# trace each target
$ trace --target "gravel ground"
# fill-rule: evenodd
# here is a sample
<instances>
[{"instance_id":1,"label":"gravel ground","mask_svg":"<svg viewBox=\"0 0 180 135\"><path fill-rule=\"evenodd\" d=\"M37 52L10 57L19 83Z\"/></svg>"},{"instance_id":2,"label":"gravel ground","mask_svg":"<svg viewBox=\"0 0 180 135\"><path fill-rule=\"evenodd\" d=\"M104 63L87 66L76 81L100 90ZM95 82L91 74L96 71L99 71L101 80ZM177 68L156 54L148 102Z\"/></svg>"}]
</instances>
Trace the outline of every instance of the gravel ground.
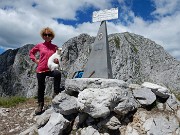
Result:
<instances>
[{"instance_id":1,"label":"gravel ground","mask_svg":"<svg viewBox=\"0 0 180 135\"><path fill-rule=\"evenodd\" d=\"M35 124L34 116L34 112L37 106L36 99L29 99L29 100L23 103L21 103L14 107L8 108L4 108L0 107L0 135L20 135L18 134L24 131L30 127L34 124ZM47 100L45 104L49 104L49 101Z\"/></svg>"}]
</instances>

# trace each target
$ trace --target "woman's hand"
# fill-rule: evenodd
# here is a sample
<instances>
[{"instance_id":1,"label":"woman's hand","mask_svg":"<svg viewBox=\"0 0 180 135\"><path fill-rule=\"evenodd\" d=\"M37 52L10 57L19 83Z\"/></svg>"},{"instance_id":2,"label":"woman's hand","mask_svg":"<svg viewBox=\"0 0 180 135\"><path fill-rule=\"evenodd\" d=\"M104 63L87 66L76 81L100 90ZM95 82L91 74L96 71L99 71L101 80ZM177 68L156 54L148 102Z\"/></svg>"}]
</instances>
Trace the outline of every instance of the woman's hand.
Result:
<instances>
[{"instance_id":1,"label":"woman's hand","mask_svg":"<svg viewBox=\"0 0 180 135\"><path fill-rule=\"evenodd\" d=\"M35 63L38 64L39 62L39 60L35 60Z\"/></svg>"},{"instance_id":2,"label":"woman's hand","mask_svg":"<svg viewBox=\"0 0 180 135\"><path fill-rule=\"evenodd\" d=\"M54 63L59 64L59 61L56 57L54 60Z\"/></svg>"}]
</instances>

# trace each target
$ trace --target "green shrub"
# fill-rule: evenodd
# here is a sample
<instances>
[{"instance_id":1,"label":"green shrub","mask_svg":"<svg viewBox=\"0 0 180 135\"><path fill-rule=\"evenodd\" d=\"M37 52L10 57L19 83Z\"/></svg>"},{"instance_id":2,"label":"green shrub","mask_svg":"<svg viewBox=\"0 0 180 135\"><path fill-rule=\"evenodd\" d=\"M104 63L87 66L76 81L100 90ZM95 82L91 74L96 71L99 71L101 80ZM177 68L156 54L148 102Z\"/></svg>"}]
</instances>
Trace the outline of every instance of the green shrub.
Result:
<instances>
[{"instance_id":1,"label":"green shrub","mask_svg":"<svg viewBox=\"0 0 180 135\"><path fill-rule=\"evenodd\" d=\"M133 49L133 50L137 55L138 51L138 50L135 45L132 45Z\"/></svg>"},{"instance_id":2,"label":"green shrub","mask_svg":"<svg viewBox=\"0 0 180 135\"><path fill-rule=\"evenodd\" d=\"M26 99L28 98L23 97L14 96L10 97L0 97L0 107L3 107L7 108L15 106L20 103L22 103L28 100Z\"/></svg>"}]
</instances>

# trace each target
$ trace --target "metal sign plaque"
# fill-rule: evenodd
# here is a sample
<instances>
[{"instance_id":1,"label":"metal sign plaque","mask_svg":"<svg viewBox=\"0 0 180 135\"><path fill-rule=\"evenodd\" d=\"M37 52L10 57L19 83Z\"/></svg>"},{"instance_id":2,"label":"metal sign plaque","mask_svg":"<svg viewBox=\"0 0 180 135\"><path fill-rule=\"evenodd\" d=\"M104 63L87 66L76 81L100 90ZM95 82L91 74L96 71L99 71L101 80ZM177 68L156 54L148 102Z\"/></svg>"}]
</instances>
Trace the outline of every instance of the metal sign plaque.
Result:
<instances>
[{"instance_id":1,"label":"metal sign plaque","mask_svg":"<svg viewBox=\"0 0 180 135\"><path fill-rule=\"evenodd\" d=\"M118 8L113 8L109 10L106 10L108 9L98 11L94 11L93 14L92 22L104 21L105 20L117 19L118 17Z\"/></svg>"},{"instance_id":2,"label":"metal sign plaque","mask_svg":"<svg viewBox=\"0 0 180 135\"><path fill-rule=\"evenodd\" d=\"M96 44L94 47L95 52L96 51L103 50L103 44L101 43L102 44Z\"/></svg>"}]
</instances>

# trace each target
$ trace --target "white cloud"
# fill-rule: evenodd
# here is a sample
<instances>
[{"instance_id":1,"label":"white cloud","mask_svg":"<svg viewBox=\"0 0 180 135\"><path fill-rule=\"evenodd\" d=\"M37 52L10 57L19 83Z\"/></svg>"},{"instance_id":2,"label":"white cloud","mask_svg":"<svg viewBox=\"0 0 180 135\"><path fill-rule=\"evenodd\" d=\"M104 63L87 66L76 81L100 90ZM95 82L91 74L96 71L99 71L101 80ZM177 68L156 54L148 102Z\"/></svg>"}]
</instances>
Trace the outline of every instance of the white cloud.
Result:
<instances>
[{"instance_id":1,"label":"white cloud","mask_svg":"<svg viewBox=\"0 0 180 135\"><path fill-rule=\"evenodd\" d=\"M110 1L112 0L81 0L77 1L67 0L60 0L62 1L54 0L47 1L37 0L30 0L26 1L22 0L1 0L0 5L0 29L4 32L0 34L0 46L6 46L6 48L16 48L23 45L28 43L32 43L34 44L40 40L39 32L42 28L47 26L51 27L55 30L57 39L56 37L54 40L56 43L61 44L68 40L70 38L77 35L78 33L79 35L82 30L83 32L82 28L78 28L76 29L75 27L61 24L59 24L52 18L56 18L76 20L76 14L78 10L85 10L84 6L86 7L93 6L96 8L106 8L111 6ZM77 29L81 29L81 31L79 30Z\"/></svg>"},{"instance_id":2,"label":"white cloud","mask_svg":"<svg viewBox=\"0 0 180 135\"><path fill-rule=\"evenodd\" d=\"M96 36L100 24L99 22L95 23L85 22L81 24L78 24L75 26L60 24L53 18L57 18L73 20L78 21L77 11L86 12L87 8L92 7L95 9L103 9L112 7L111 2L114 0L80 0L76 1L70 0L52 0L48 1L38 0L15 0L0 0L0 28L2 32L0 34L0 48L17 48L26 44L30 43L35 44L42 41L39 33L42 28L48 26L54 29L56 36L53 42L59 46L60 46L69 39L82 33L87 33L92 36ZM124 0L118 0L122 8L120 12L123 18L119 18L119 20L116 20L116 24L111 22L107 22L108 30L109 34L113 33L130 32L138 34L148 38L163 46L166 50L174 56L180 59L180 49L179 45L180 41L180 13L179 6L180 0L175 0L171 1L167 0L153 0L156 10L151 14L157 17L157 20L150 22L144 21L143 18L136 17L131 9L132 0L130 1L130 5L128 7L124 2Z\"/></svg>"},{"instance_id":3,"label":"white cloud","mask_svg":"<svg viewBox=\"0 0 180 135\"><path fill-rule=\"evenodd\" d=\"M170 54L176 57L180 58L180 53L178 55L178 53L174 53L173 51L177 51L178 48L180 52L180 46L179 48L180 38L180 13L179 15L175 15L170 17L166 17L160 20L161 21L151 22L153 23L144 22L143 20L136 18L134 23L130 25L130 30L135 33L142 35L150 39L155 41L157 43L164 47L165 50L169 51Z\"/></svg>"},{"instance_id":4,"label":"white cloud","mask_svg":"<svg viewBox=\"0 0 180 135\"><path fill-rule=\"evenodd\" d=\"M159 16L162 16L172 14L177 11L180 10L180 0L153 0L155 5L156 9L152 14Z\"/></svg>"}]
</instances>

